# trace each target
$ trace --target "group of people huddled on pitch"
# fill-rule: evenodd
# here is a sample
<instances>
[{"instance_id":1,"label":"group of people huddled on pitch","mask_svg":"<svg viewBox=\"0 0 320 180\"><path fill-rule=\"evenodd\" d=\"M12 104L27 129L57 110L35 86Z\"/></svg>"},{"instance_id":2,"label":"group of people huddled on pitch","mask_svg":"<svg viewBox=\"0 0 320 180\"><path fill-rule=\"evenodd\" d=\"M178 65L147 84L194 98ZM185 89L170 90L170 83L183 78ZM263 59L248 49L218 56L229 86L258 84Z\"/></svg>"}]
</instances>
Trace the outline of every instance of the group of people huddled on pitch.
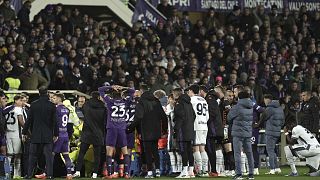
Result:
<instances>
[{"instance_id":1,"label":"group of people huddled on pitch","mask_svg":"<svg viewBox=\"0 0 320 180\"><path fill-rule=\"evenodd\" d=\"M248 179L254 179L254 175L259 175L259 156L257 152L257 143L260 127L264 127L266 136L266 148L269 159L270 170L267 174L281 173L277 160L275 148L285 122L285 113L280 103L270 95L264 95L265 108L257 105L246 86L236 86L233 91L225 91L220 85L208 90L205 86L193 85L184 90L177 88L168 97L162 89L151 93L146 86L141 86L140 91L116 85L99 87L98 91L92 92L92 98L85 103L82 110L84 116L79 156L76 161L76 171L72 173L72 161L69 156L69 140L74 124L79 124L70 120L70 110L62 103L65 99L63 93L51 93L51 102L55 104L53 114L48 113L48 117L54 117L53 142L45 144L43 152L46 158L46 173L35 176L39 178L51 178L53 168L48 163L56 153L61 153L67 169L67 179L78 178L82 167L84 157L90 145L93 145L94 153L93 173L91 178L97 178L103 146L106 146L106 155L104 178L132 177L132 151L139 152L141 156L139 164L142 164L142 173L146 173L144 178L152 178L164 175L179 173L175 178L215 177L222 174L221 169L225 169L225 175L233 176L233 179L243 179L243 154L245 154L248 162ZM36 127L52 126L48 124L35 124L37 110L41 111L44 107L39 106L35 103L28 104L25 95L16 95L13 105L6 106L5 95L1 93L1 112L4 116L6 121L6 127L1 134L1 151L6 150L10 161L14 163L14 179L21 176L20 164L21 144L31 138L30 157L26 166L28 171L27 178L31 178L36 160L34 154L37 149L37 142L43 143L43 133L40 138L35 131ZM283 148L292 171L288 176L298 176L294 161L296 157L305 158L307 165L310 169L309 176L320 176L319 164L320 160L320 145L315 135L294 121L286 122L284 129L289 145ZM115 172L114 161L119 159L123 159L118 163L120 173ZM222 149L224 158L218 155L218 149ZM220 167L222 160L224 159L224 168ZM182 160L182 169L177 167ZM307 91L304 96L312 96ZM123 157L118 159L114 156L119 155ZM40 98L45 96L43 91ZM28 114L26 109L30 109Z\"/></svg>"}]
</instances>

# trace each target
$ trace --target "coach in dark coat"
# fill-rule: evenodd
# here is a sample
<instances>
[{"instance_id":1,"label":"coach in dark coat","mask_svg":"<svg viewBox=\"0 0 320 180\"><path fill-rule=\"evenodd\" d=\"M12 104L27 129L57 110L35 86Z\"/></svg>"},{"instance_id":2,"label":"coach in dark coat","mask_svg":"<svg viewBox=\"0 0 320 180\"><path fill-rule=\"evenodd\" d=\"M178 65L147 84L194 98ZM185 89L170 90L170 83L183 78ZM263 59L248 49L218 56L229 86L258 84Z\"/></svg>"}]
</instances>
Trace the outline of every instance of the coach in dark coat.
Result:
<instances>
[{"instance_id":1,"label":"coach in dark coat","mask_svg":"<svg viewBox=\"0 0 320 180\"><path fill-rule=\"evenodd\" d=\"M137 125L141 127L141 135L142 141L158 141L158 140L161 136L161 122L162 120L167 118L165 113L161 105L159 100L150 92L152 91L148 91L144 93L143 93L141 97L136 106L136 111L133 126Z\"/></svg>"},{"instance_id":2,"label":"coach in dark coat","mask_svg":"<svg viewBox=\"0 0 320 180\"><path fill-rule=\"evenodd\" d=\"M174 128L177 138L178 141L190 141L194 140L194 135L195 137L194 130L194 121L196 117L196 116L191 103L191 98L186 94L182 94L179 98L174 110L174 120L175 124Z\"/></svg>"},{"instance_id":3,"label":"coach in dark coat","mask_svg":"<svg viewBox=\"0 0 320 180\"><path fill-rule=\"evenodd\" d=\"M161 136L162 129L161 128L161 122L164 122L167 118L167 117L161 105L159 100L150 92L152 91L147 91L142 94L136 106L136 109L134 121L129 127L130 131L136 127L140 126L141 132L141 137L143 145L143 149L145 157L147 162L148 171L152 174L153 165L152 165L154 157L154 164L155 162L156 169L160 169L158 149L158 140Z\"/></svg>"},{"instance_id":4,"label":"coach in dark coat","mask_svg":"<svg viewBox=\"0 0 320 180\"><path fill-rule=\"evenodd\" d=\"M31 141L29 153L29 162L28 177L26 178L31 178L36 161L39 150L43 148L43 153L46 159L46 170L47 178L51 178L53 175L53 159L52 152L53 140L58 137L58 130L56 122L56 107L53 103L49 101L49 97L48 97L46 88L40 88L39 91L40 96L39 99L31 103L28 118L24 126L22 133L24 135L23 139L25 140L29 130L31 133Z\"/></svg>"},{"instance_id":5,"label":"coach in dark coat","mask_svg":"<svg viewBox=\"0 0 320 180\"><path fill-rule=\"evenodd\" d=\"M179 148L182 158L183 167L187 167L189 163L191 167L194 163L194 159L192 149L192 139L193 141L195 136L194 127L194 123L196 116L191 103L191 99L187 94L183 94L179 96L179 97L174 110L174 121L175 123L174 130L177 137Z\"/></svg>"},{"instance_id":6,"label":"coach in dark coat","mask_svg":"<svg viewBox=\"0 0 320 180\"><path fill-rule=\"evenodd\" d=\"M84 157L90 145L93 144L94 150L94 162L93 173L98 173L99 163L100 165L100 159L101 149L104 144L105 132L106 109L103 102L100 99L99 93L96 91L91 94L92 98L87 101L83 106L84 120L83 127L81 135L81 142L79 155L77 161L76 174L80 176L80 171L82 167Z\"/></svg>"}]
</instances>

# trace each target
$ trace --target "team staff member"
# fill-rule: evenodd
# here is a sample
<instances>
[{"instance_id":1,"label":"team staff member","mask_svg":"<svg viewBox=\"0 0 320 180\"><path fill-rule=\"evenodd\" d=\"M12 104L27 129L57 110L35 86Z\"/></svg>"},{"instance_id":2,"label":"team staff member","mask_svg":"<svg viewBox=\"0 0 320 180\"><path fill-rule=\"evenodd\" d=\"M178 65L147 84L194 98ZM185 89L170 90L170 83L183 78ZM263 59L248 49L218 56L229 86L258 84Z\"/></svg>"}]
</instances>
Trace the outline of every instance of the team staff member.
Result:
<instances>
[{"instance_id":1,"label":"team staff member","mask_svg":"<svg viewBox=\"0 0 320 180\"><path fill-rule=\"evenodd\" d=\"M245 92L240 92L238 95L239 99L236 105L232 107L228 114L227 118L229 122L232 126L232 130L231 134L233 138L233 145L235 161L236 171L236 175L232 179L242 179L241 160L241 153L242 147L248 159L249 169L249 175L248 179L254 179L253 175L254 167L254 162L253 158L251 141L252 133L253 110L253 104L250 98L249 93Z\"/></svg>"},{"instance_id":2,"label":"team staff member","mask_svg":"<svg viewBox=\"0 0 320 180\"><path fill-rule=\"evenodd\" d=\"M53 141L56 141L58 136L58 130L56 122L56 108L54 104L50 102L48 97L46 88L41 87L39 90L40 98L31 104L29 112L28 119L25 124L22 133L24 135L23 138L25 140L29 130L31 133L31 139L29 160L28 169L28 174L26 179L31 179L33 174L33 170L35 166L36 160L37 162L37 157L39 150L43 148L43 154L45 155L46 163L46 171L47 179L53 179L53 159L52 154L53 148Z\"/></svg>"},{"instance_id":3,"label":"team staff member","mask_svg":"<svg viewBox=\"0 0 320 180\"><path fill-rule=\"evenodd\" d=\"M105 125L106 109L103 102L100 98L99 92L95 91L91 93L92 98L85 103L83 107L84 118L83 127L80 140L81 142L79 155L77 161L76 172L73 177L80 177L80 171L82 167L83 163L84 157L90 145L92 144L94 149L94 161L92 178L97 178L97 174L99 169L101 149L104 144L105 130Z\"/></svg>"},{"instance_id":4,"label":"team staff member","mask_svg":"<svg viewBox=\"0 0 320 180\"><path fill-rule=\"evenodd\" d=\"M274 100L272 96L273 95L267 94L265 95L264 96L264 102L267 107L266 108L261 117L262 122L266 121L266 132L265 130L266 138L266 147L269 158L270 170L267 174L270 174L281 173L281 171L277 162L277 156L275 152L275 150L276 144L280 136L282 125L283 127L284 121L284 113L282 108L278 100Z\"/></svg>"},{"instance_id":5,"label":"team staff member","mask_svg":"<svg viewBox=\"0 0 320 180\"><path fill-rule=\"evenodd\" d=\"M193 174L194 166L193 168L194 160L194 159L192 151L192 142L194 138L195 133L194 132L194 121L196 116L191 103L191 99L187 94L183 94L181 95L180 95L177 101L176 105L174 109L174 119L173 119L175 123L174 129L176 138L177 138L178 144L179 149L182 157L183 169L179 176L176 178L187 178L194 177L194 172Z\"/></svg>"},{"instance_id":6,"label":"team staff member","mask_svg":"<svg viewBox=\"0 0 320 180\"><path fill-rule=\"evenodd\" d=\"M318 99L315 97L310 96L312 95L310 91L304 91L302 94L303 103L302 106L300 114L299 124L307 129L317 137L319 138L318 133L319 135L319 113L320 109Z\"/></svg>"},{"instance_id":7,"label":"team staff member","mask_svg":"<svg viewBox=\"0 0 320 180\"><path fill-rule=\"evenodd\" d=\"M218 176L218 174L216 168L216 141L221 142L223 138L223 129L221 115L219 107L217 100L216 92L212 89L208 92L207 88L204 86L200 86L200 95L205 98L208 104L209 114L209 119L207 123L208 127L207 141L206 146L206 151L208 155L211 167L211 172L208 174L212 177L214 177Z\"/></svg>"},{"instance_id":8,"label":"team staff member","mask_svg":"<svg viewBox=\"0 0 320 180\"><path fill-rule=\"evenodd\" d=\"M147 163L148 173L145 178L153 178L153 158L155 164L156 172L156 176L159 177L160 175L160 167L158 149L158 141L161 136L161 132L163 132L160 127L161 127L161 123L167 120L167 117L162 107L160 102L152 93L152 92L147 90L147 88L141 89L142 93L143 92L136 106L136 110L134 120L128 127L128 132L132 132L135 127L140 127L142 144L144 153Z\"/></svg>"}]
</instances>

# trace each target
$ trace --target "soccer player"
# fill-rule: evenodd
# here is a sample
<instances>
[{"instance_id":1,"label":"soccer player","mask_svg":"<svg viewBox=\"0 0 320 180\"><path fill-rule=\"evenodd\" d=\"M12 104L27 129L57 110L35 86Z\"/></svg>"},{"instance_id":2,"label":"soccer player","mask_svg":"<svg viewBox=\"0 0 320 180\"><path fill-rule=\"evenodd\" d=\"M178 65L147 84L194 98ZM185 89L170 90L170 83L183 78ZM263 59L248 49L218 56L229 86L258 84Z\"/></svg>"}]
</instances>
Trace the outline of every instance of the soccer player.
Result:
<instances>
[{"instance_id":1,"label":"soccer player","mask_svg":"<svg viewBox=\"0 0 320 180\"><path fill-rule=\"evenodd\" d=\"M207 123L209 119L208 105L206 101L203 97L199 96L200 87L197 85L191 85L188 89L188 95L190 96L192 105L196 115L196 118L194 122L195 137L193 150L194 152L194 157L198 170L198 175L201 177L209 177L208 170L208 158L207 154L205 150L206 140L208 129Z\"/></svg>"},{"instance_id":2,"label":"soccer player","mask_svg":"<svg viewBox=\"0 0 320 180\"><path fill-rule=\"evenodd\" d=\"M10 106L6 107L7 106L7 102L8 98L6 96L3 91L0 91L0 116L1 114L0 121L1 119L0 126L0 152L2 155L6 155L6 139L5 134L6 124L5 120L6 121L5 115L11 111L13 108L14 110L14 106Z\"/></svg>"},{"instance_id":3,"label":"soccer player","mask_svg":"<svg viewBox=\"0 0 320 180\"><path fill-rule=\"evenodd\" d=\"M137 90L134 94L134 97L130 103L129 103L127 108L126 109L126 118L127 126L128 126L133 122L135 113L135 109L138 97L138 92ZM131 157L131 154L132 150L135 146L135 133L133 132L131 132L126 134L127 142L127 148L129 157ZM119 172L115 172L113 175L113 178L123 177L124 175L124 171L123 173L124 168L124 164L119 164ZM130 95L128 91L124 91L123 94L123 98L130 98ZM128 168L129 170L130 168L130 163L129 161Z\"/></svg>"},{"instance_id":4,"label":"soccer player","mask_svg":"<svg viewBox=\"0 0 320 180\"><path fill-rule=\"evenodd\" d=\"M56 121L59 134L58 138L54 141L53 148L53 159L56 153L62 153L62 155L65 161L67 171L67 175L66 179L72 179L72 174L71 170L72 166L71 160L69 156L69 143L68 130L67 126L69 119L69 112L68 108L63 105L64 95L61 93L54 93L52 101L53 99L54 104L56 104ZM40 175L36 175L36 179L37 178L41 179L46 176L46 174L44 173Z\"/></svg>"},{"instance_id":5,"label":"soccer player","mask_svg":"<svg viewBox=\"0 0 320 180\"><path fill-rule=\"evenodd\" d=\"M21 178L21 158L22 148L21 133L21 129L24 125L23 113L22 108L23 103L22 100L22 96L18 95L17 94L14 98L14 109L9 112L5 117L6 117L6 123L7 127L6 131L7 143L7 149L8 159L10 163L13 158L14 170L14 174L13 178L15 179L17 178Z\"/></svg>"},{"instance_id":6,"label":"soccer player","mask_svg":"<svg viewBox=\"0 0 320 180\"><path fill-rule=\"evenodd\" d=\"M124 154L124 172L125 170L124 178L130 178L129 173L129 169L130 157L128 153L127 146L127 141L126 130L127 124L126 119L127 121L126 115L128 106L132 101L133 94L135 91L131 89L116 85L112 86L103 86L98 89L101 96L106 104L107 110L108 111L107 116L107 121L106 149L107 153L106 154L106 158L108 174L105 178L112 178L112 156L114 155L116 146L120 146L123 156ZM122 91L127 89L131 98L123 99L122 96ZM113 90L112 93L113 97L111 98L106 94L106 90Z\"/></svg>"},{"instance_id":7,"label":"soccer player","mask_svg":"<svg viewBox=\"0 0 320 180\"><path fill-rule=\"evenodd\" d=\"M292 172L285 176L298 176L298 174L294 161L294 157L305 158L306 158L306 164L309 168L310 169L309 174L311 176L320 176L320 170L318 170L320 162L320 145L319 143L313 134L307 129L300 125L298 125L294 122L291 122L286 126L285 131L286 136L288 141L290 145L289 146L285 146L284 149L288 163L290 166Z\"/></svg>"}]
</instances>

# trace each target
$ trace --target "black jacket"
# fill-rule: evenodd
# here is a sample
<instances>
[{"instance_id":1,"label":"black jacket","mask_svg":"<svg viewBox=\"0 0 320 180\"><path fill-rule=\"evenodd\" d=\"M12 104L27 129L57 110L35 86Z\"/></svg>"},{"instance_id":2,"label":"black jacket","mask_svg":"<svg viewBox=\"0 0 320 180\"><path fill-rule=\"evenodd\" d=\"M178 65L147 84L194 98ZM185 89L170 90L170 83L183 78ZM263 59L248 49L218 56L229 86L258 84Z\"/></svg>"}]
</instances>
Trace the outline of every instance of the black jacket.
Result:
<instances>
[{"instance_id":1,"label":"black jacket","mask_svg":"<svg viewBox=\"0 0 320 180\"><path fill-rule=\"evenodd\" d=\"M53 142L53 135L58 137L58 130L56 122L56 106L51 102L49 100L48 96L39 96L41 97L37 100L31 103L27 121L26 122L23 129L22 134L27 135L29 130L31 131L31 143L39 143L44 144Z\"/></svg>"},{"instance_id":2,"label":"black jacket","mask_svg":"<svg viewBox=\"0 0 320 180\"><path fill-rule=\"evenodd\" d=\"M174 120L175 124L174 128L177 138L178 141L189 141L194 140L194 135L195 137L194 130L194 123L196 116L191 103L191 98L186 94L182 94L179 98L174 110Z\"/></svg>"},{"instance_id":3,"label":"black jacket","mask_svg":"<svg viewBox=\"0 0 320 180\"><path fill-rule=\"evenodd\" d=\"M156 98L154 96L150 91L146 91L148 92L143 93L141 97L136 106L134 122L128 126L131 132L135 127L140 127L141 133L141 137L143 141L157 141L161 136L161 132L166 131L161 129L163 123L167 122L167 117L161 105L159 100Z\"/></svg>"},{"instance_id":4,"label":"black jacket","mask_svg":"<svg viewBox=\"0 0 320 180\"><path fill-rule=\"evenodd\" d=\"M209 112L209 119L207 123L208 125L208 137L213 137L220 138L222 139L224 135L221 115L220 109L216 99L215 92L210 90L205 98L208 104Z\"/></svg>"},{"instance_id":5,"label":"black jacket","mask_svg":"<svg viewBox=\"0 0 320 180\"><path fill-rule=\"evenodd\" d=\"M83 129L81 135L81 142L88 143L86 144L100 145L104 145L105 131L105 130L106 109L103 102L97 99L90 99L85 103L83 107L84 119Z\"/></svg>"},{"instance_id":6,"label":"black jacket","mask_svg":"<svg viewBox=\"0 0 320 180\"><path fill-rule=\"evenodd\" d=\"M318 99L317 99L314 97L313 96L310 100L302 104L302 108L300 114L299 124L309 130L313 133L319 133L319 106Z\"/></svg>"}]
</instances>

